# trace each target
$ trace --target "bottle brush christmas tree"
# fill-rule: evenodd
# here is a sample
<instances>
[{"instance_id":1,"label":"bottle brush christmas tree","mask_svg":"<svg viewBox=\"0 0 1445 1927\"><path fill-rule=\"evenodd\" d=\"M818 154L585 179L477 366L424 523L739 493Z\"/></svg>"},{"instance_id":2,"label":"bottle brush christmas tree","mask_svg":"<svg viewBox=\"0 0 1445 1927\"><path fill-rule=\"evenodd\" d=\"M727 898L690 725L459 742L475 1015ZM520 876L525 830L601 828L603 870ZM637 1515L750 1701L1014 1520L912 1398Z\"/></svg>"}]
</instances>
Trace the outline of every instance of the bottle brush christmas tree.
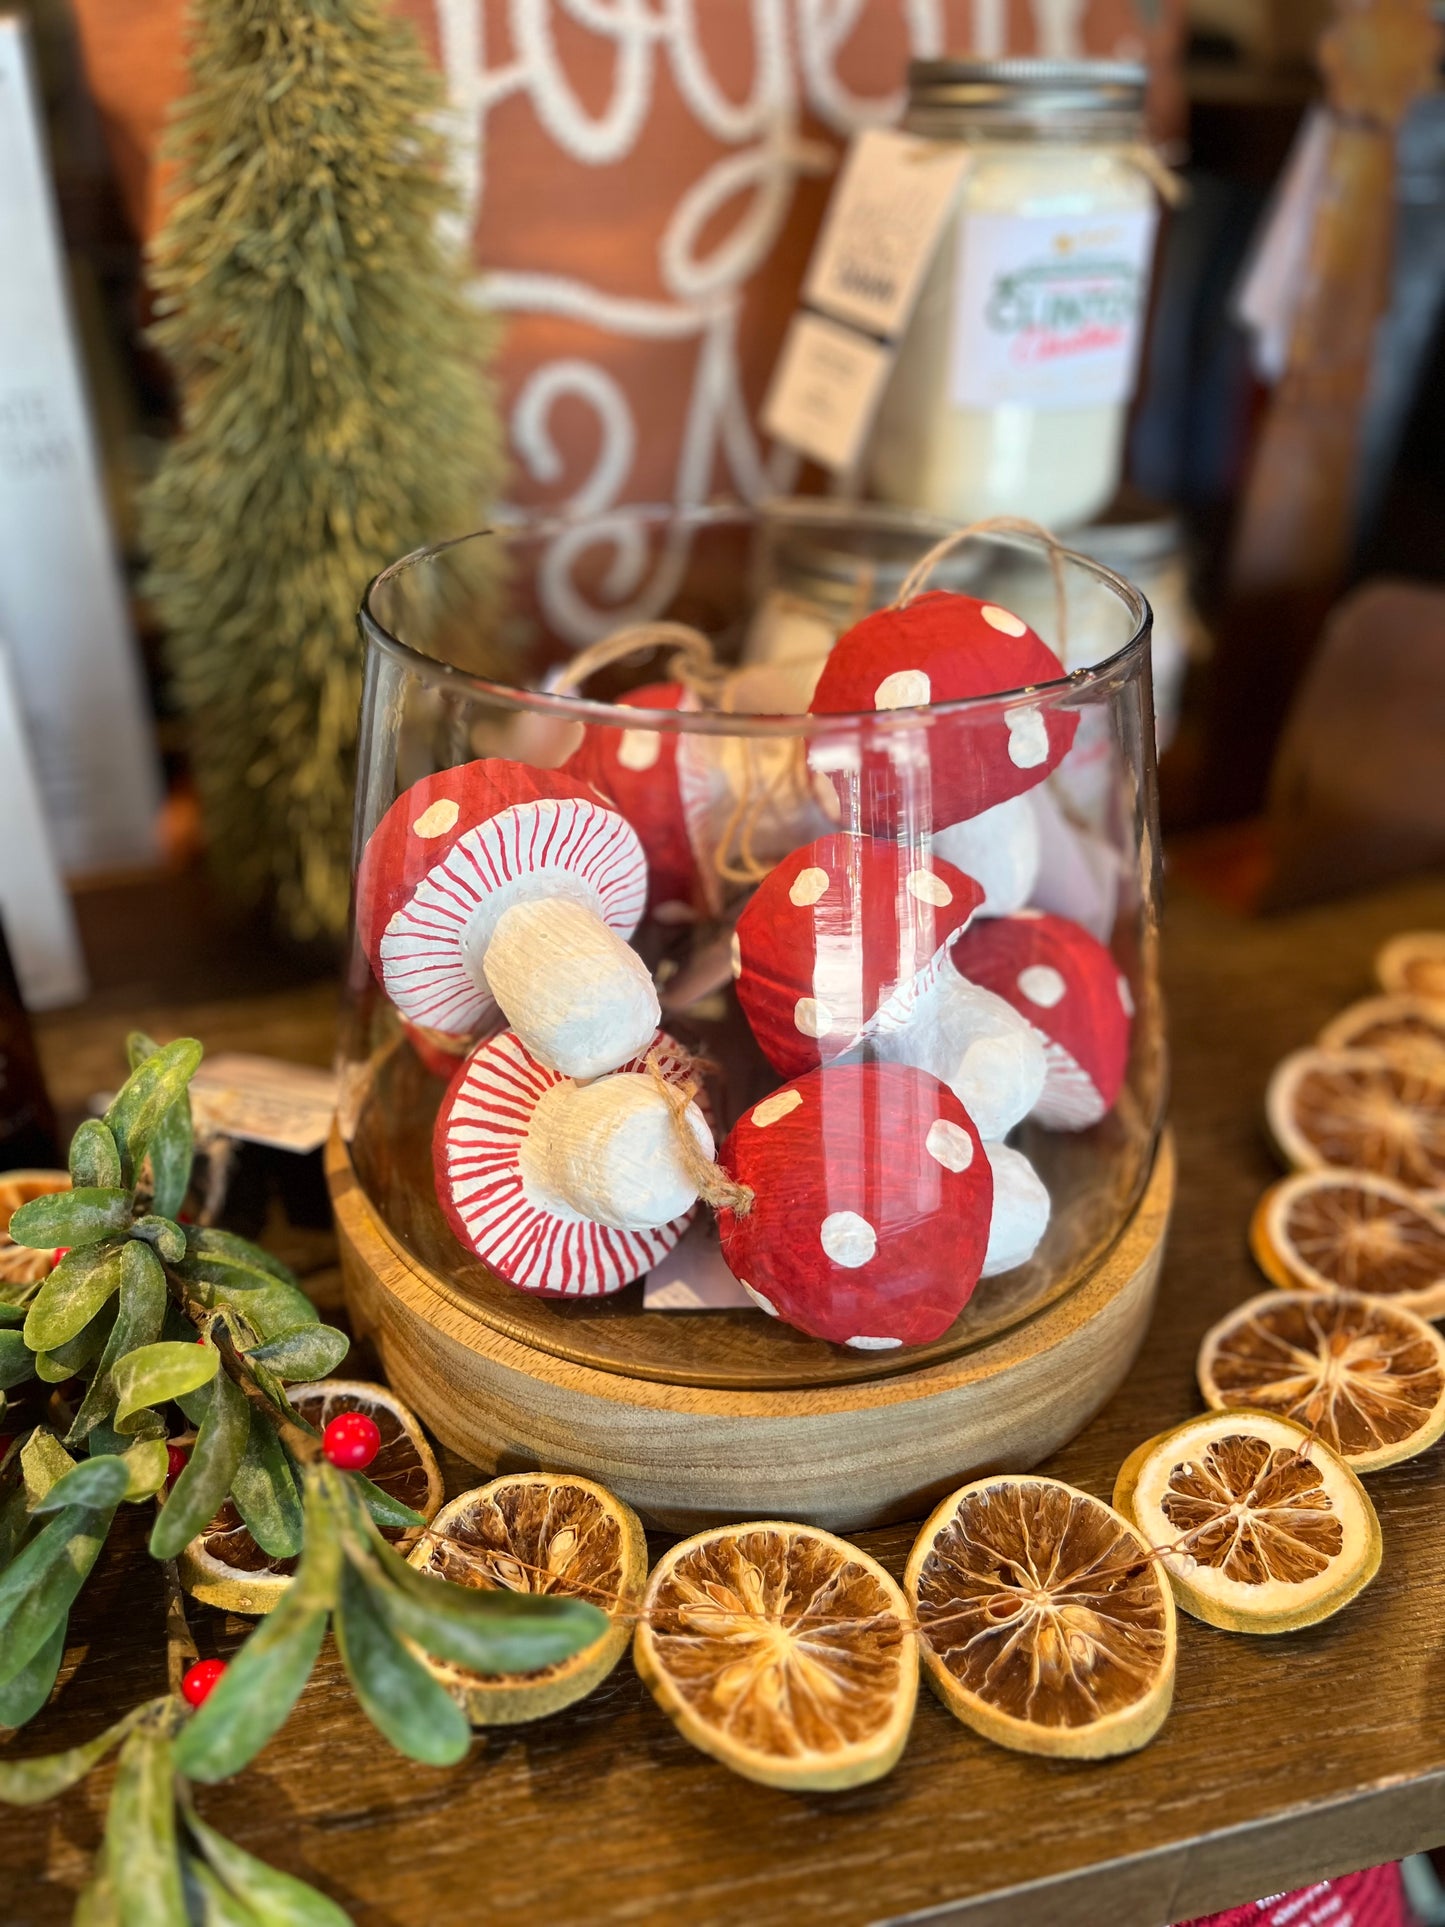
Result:
<instances>
[{"instance_id":1,"label":"bottle brush christmas tree","mask_svg":"<svg viewBox=\"0 0 1445 1927\"><path fill-rule=\"evenodd\" d=\"M177 188L152 260L160 342L180 384L181 425L143 504L151 590L165 630L215 861L229 884L252 897L273 895L285 925L300 937L338 933L346 918L355 736L362 666L354 612L370 575L417 545L476 527L499 480L502 440L484 368L492 327L466 300L463 269L440 225L453 204L437 122L441 88L412 32L377 0L197 0L191 19L190 84L171 138Z\"/></svg>"}]
</instances>

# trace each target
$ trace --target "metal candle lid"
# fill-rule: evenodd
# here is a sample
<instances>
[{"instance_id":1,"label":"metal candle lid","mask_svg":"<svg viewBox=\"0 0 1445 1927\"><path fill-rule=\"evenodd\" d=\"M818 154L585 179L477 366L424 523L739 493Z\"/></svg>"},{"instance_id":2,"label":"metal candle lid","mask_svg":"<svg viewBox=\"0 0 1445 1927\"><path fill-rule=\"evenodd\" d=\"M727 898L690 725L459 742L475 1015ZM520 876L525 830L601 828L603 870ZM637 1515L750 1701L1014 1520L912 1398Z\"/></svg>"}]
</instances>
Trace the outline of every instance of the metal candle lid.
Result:
<instances>
[{"instance_id":1,"label":"metal candle lid","mask_svg":"<svg viewBox=\"0 0 1445 1927\"><path fill-rule=\"evenodd\" d=\"M1142 64L1121 61L1014 58L985 60L944 58L910 62L908 123L918 131L956 137L972 132L1011 136L1037 134L1057 138L1067 133L1094 140L1137 138L1142 120L1148 72Z\"/></svg>"}]
</instances>

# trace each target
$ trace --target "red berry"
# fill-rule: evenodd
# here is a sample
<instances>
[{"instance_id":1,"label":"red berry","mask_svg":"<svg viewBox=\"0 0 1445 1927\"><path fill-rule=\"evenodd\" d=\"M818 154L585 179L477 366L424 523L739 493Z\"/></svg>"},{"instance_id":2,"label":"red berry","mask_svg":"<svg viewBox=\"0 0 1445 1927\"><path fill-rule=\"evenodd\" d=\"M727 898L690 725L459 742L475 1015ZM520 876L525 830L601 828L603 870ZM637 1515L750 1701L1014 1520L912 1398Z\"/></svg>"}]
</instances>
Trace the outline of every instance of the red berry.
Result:
<instances>
[{"instance_id":1,"label":"red berry","mask_svg":"<svg viewBox=\"0 0 1445 1927\"><path fill-rule=\"evenodd\" d=\"M189 1448L169 1442L167 1448L168 1462L167 1482L173 1482L185 1468L188 1462Z\"/></svg>"},{"instance_id":2,"label":"red berry","mask_svg":"<svg viewBox=\"0 0 1445 1927\"><path fill-rule=\"evenodd\" d=\"M324 1429L322 1441L324 1456L336 1467L349 1470L362 1470L373 1461L380 1447L380 1431L371 1418L360 1412L344 1412L332 1419Z\"/></svg>"},{"instance_id":3,"label":"red berry","mask_svg":"<svg viewBox=\"0 0 1445 1927\"><path fill-rule=\"evenodd\" d=\"M182 1679L181 1688L183 1696L191 1706L198 1707L205 1701L226 1670L226 1663L218 1659L208 1659L197 1662L188 1669Z\"/></svg>"},{"instance_id":4,"label":"red berry","mask_svg":"<svg viewBox=\"0 0 1445 1927\"><path fill-rule=\"evenodd\" d=\"M66 1247L53 1248L51 1267L52 1271L68 1255L70 1248Z\"/></svg>"}]
</instances>

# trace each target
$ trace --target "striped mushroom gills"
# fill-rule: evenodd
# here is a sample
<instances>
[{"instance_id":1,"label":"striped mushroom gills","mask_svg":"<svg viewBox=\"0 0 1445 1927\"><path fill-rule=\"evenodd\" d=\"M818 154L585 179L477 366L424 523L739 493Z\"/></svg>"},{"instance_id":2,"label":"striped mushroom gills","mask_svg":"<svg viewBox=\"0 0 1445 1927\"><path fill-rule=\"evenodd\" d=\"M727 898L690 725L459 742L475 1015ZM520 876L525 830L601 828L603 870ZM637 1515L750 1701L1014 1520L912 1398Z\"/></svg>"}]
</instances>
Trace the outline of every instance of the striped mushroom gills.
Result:
<instances>
[{"instance_id":1,"label":"striped mushroom gills","mask_svg":"<svg viewBox=\"0 0 1445 1927\"><path fill-rule=\"evenodd\" d=\"M645 1274L675 1246L689 1223L699 1196L697 1169L713 1157L713 1137L700 1098L694 1098L691 1058L674 1039L659 1030L644 1053L612 1074L582 1085L544 1066L513 1032L505 1031L477 1046L447 1095L436 1120L433 1149L439 1203L458 1237L496 1275L522 1290L561 1296L595 1296L614 1292ZM697 1160L687 1157L679 1133L678 1111L697 1143ZM680 1094L671 1104L664 1086Z\"/></svg>"},{"instance_id":2,"label":"striped mushroom gills","mask_svg":"<svg viewBox=\"0 0 1445 1927\"><path fill-rule=\"evenodd\" d=\"M777 1070L792 1076L837 1059L864 1041L901 1028L944 963L948 945L967 925L984 894L976 883L952 865L895 842L840 834L823 838L794 851L764 879L738 920L733 958L738 998L762 1050Z\"/></svg>"},{"instance_id":3,"label":"striped mushroom gills","mask_svg":"<svg viewBox=\"0 0 1445 1927\"><path fill-rule=\"evenodd\" d=\"M491 757L422 778L393 803L367 842L357 878L357 929L372 969L403 1019L430 1032L475 1036L495 1022L498 1010L537 1060L570 1077L598 1077L639 1054L654 1034L660 1013L650 973L626 942L641 917L648 890L647 865L636 831L590 784L574 776Z\"/></svg>"},{"instance_id":4,"label":"striped mushroom gills","mask_svg":"<svg viewBox=\"0 0 1445 1927\"><path fill-rule=\"evenodd\" d=\"M1047 1069L1043 1090L1031 1114L1038 1122L1055 1129L1080 1130L1098 1123L1114 1104L1124 1081L1134 1005L1129 983L1106 947L1079 926L1063 918L1029 911L980 923L963 935L950 951L951 964L961 976L1000 997L1029 1022L1044 1043Z\"/></svg>"}]
</instances>

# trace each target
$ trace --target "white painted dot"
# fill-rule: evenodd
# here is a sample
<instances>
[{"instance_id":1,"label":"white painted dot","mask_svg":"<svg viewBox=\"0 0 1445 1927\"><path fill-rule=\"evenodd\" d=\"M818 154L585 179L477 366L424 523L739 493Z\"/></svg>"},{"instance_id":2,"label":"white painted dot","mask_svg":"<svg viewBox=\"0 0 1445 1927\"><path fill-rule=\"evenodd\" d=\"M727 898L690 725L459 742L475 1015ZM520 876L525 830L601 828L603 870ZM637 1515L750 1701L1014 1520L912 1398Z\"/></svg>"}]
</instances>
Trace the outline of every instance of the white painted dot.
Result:
<instances>
[{"instance_id":1,"label":"white painted dot","mask_svg":"<svg viewBox=\"0 0 1445 1927\"><path fill-rule=\"evenodd\" d=\"M759 1309L771 1317L777 1318L779 1314L777 1309L767 1297L756 1289L745 1280L739 1279L742 1288Z\"/></svg>"},{"instance_id":2,"label":"white painted dot","mask_svg":"<svg viewBox=\"0 0 1445 1927\"><path fill-rule=\"evenodd\" d=\"M458 821L460 806L455 800L444 798L435 801L415 819L412 827L415 834L424 839L430 840L448 833Z\"/></svg>"},{"instance_id":3,"label":"white painted dot","mask_svg":"<svg viewBox=\"0 0 1445 1927\"><path fill-rule=\"evenodd\" d=\"M803 869L794 880L788 892L790 903L802 908L816 903L826 892L829 886L828 873L820 867L814 866Z\"/></svg>"},{"instance_id":4,"label":"white painted dot","mask_svg":"<svg viewBox=\"0 0 1445 1927\"><path fill-rule=\"evenodd\" d=\"M985 604L980 612L984 621L997 631L1015 637L1024 635L1027 631L1027 625L1013 613L997 605Z\"/></svg>"},{"instance_id":5,"label":"white painted dot","mask_svg":"<svg viewBox=\"0 0 1445 1927\"><path fill-rule=\"evenodd\" d=\"M962 1127L948 1120L938 1119L930 1126L925 1139L925 1148L931 1157L946 1169L956 1172L966 1171L972 1163L974 1152L973 1139Z\"/></svg>"},{"instance_id":6,"label":"white painted dot","mask_svg":"<svg viewBox=\"0 0 1445 1927\"><path fill-rule=\"evenodd\" d=\"M661 751L661 737L657 731L628 729L623 732L617 748L617 761L620 766L630 771L639 772L652 768L658 761Z\"/></svg>"},{"instance_id":7,"label":"white painted dot","mask_svg":"<svg viewBox=\"0 0 1445 1927\"><path fill-rule=\"evenodd\" d=\"M1036 768L1047 760L1049 749L1048 737L1044 719L1037 708L1030 706L1007 711L1005 717L1009 737L1008 752L1011 762L1020 769Z\"/></svg>"},{"instance_id":8,"label":"white painted dot","mask_svg":"<svg viewBox=\"0 0 1445 1927\"><path fill-rule=\"evenodd\" d=\"M1041 1008L1048 1009L1057 1005L1065 997L1067 987L1062 974L1051 966L1039 964L1027 967L1019 973L1016 981L1018 990L1030 1002Z\"/></svg>"},{"instance_id":9,"label":"white painted dot","mask_svg":"<svg viewBox=\"0 0 1445 1927\"><path fill-rule=\"evenodd\" d=\"M911 669L892 672L883 678L875 691L875 709L886 710L927 705L932 699L931 683L927 674L920 670Z\"/></svg>"},{"instance_id":10,"label":"white painted dot","mask_svg":"<svg viewBox=\"0 0 1445 1927\"><path fill-rule=\"evenodd\" d=\"M905 881L908 893L920 902L940 907L950 904L953 899L953 892L945 880L932 871L916 869L908 874Z\"/></svg>"},{"instance_id":11,"label":"white painted dot","mask_svg":"<svg viewBox=\"0 0 1445 1927\"><path fill-rule=\"evenodd\" d=\"M856 1336L845 1341L850 1348L862 1350L875 1350L880 1351L901 1347L902 1340L897 1338L874 1336Z\"/></svg>"},{"instance_id":12,"label":"white painted dot","mask_svg":"<svg viewBox=\"0 0 1445 1927\"><path fill-rule=\"evenodd\" d=\"M730 938L730 964L732 977L736 980L741 975L743 964L740 938L735 931Z\"/></svg>"},{"instance_id":13,"label":"white painted dot","mask_svg":"<svg viewBox=\"0 0 1445 1927\"><path fill-rule=\"evenodd\" d=\"M797 1001L794 1008L794 1020L796 1027L802 1034L815 1038L821 1037L832 1028L832 1015L825 1005L812 998L805 997Z\"/></svg>"},{"instance_id":14,"label":"white painted dot","mask_svg":"<svg viewBox=\"0 0 1445 1927\"><path fill-rule=\"evenodd\" d=\"M831 1214L822 1221L819 1236L824 1252L835 1263L848 1268L856 1268L867 1264L875 1254L878 1240L873 1226L862 1216L849 1210Z\"/></svg>"},{"instance_id":15,"label":"white painted dot","mask_svg":"<svg viewBox=\"0 0 1445 1927\"><path fill-rule=\"evenodd\" d=\"M1119 1000L1125 1014L1131 1017L1135 1014L1135 1002L1131 988L1126 978L1121 973L1117 979L1117 985Z\"/></svg>"},{"instance_id":16,"label":"white painted dot","mask_svg":"<svg viewBox=\"0 0 1445 1927\"><path fill-rule=\"evenodd\" d=\"M765 1128L789 1114L803 1103L802 1095L795 1089L786 1089L760 1102L751 1112L751 1121L757 1128Z\"/></svg>"}]
</instances>

